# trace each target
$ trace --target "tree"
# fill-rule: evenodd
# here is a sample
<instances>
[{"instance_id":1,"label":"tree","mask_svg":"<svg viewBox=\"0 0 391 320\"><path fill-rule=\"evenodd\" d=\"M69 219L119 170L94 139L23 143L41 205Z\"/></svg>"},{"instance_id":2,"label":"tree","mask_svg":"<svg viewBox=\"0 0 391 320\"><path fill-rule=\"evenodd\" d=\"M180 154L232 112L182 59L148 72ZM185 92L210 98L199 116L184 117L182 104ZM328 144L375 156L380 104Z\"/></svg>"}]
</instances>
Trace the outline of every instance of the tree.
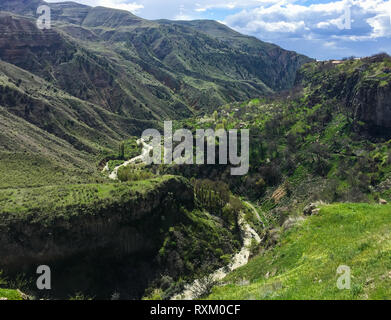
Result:
<instances>
[{"instance_id":1,"label":"tree","mask_svg":"<svg viewBox=\"0 0 391 320\"><path fill-rule=\"evenodd\" d=\"M125 146L124 142L121 142L119 146L119 159L124 160L125 156Z\"/></svg>"}]
</instances>

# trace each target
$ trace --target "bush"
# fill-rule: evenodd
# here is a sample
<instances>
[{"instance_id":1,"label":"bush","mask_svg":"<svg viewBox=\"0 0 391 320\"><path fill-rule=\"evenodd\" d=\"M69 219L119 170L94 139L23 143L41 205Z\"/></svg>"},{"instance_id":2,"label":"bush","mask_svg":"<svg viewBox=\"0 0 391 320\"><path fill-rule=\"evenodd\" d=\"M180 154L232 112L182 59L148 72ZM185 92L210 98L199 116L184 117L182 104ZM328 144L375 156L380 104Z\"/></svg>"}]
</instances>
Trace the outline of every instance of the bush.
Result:
<instances>
[{"instance_id":1,"label":"bush","mask_svg":"<svg viewBox=\"0 0 391 320\"><path fill-rule=\"evenodd\" d=\"M122 182L133 181L137 181L150 179L154 177L154 174L149 171L132 167L130 166L126 166L128 167L121 167L118 171L118 179Z\"/></svg>"},{"instance_id":2,"label":"bush","mask_svg":"<svg viewBox=\"0 0 391 320\"><path fill-rule=\"evenodd\" d=\"M228 185L220 181L213 181L207 179L203 180L198 180L194 181L194 190L196 197L210 213L217 215L221 215L226 204L230 202L230 191Z\"/></svg>"}]
</instances>

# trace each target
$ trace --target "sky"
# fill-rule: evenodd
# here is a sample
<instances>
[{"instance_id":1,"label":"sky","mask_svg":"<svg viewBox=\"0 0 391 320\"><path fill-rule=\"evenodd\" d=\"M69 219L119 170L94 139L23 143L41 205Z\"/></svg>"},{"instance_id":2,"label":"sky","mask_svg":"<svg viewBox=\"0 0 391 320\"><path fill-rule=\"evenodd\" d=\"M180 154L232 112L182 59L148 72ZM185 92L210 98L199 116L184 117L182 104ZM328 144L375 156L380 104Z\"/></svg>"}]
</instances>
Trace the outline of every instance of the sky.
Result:
<instances>
[{"instance_id":1,"label":"sky","mask_svg":"<svg viewBox=\"0 0 391 320\"><path fill-rule=\"evenodd\" d=\"M103 6L127 10L141 17L148 19L167 19L178 20L211 19L216 20L244 34L255 36L261 40L277 44L286 49L298 52L319 60L336 59L353 56L359 57L372 55L381 52L391 53L391 0L343 0L337 1L321 0L317 1L309 0L215 0L211 1L201 0L73 0L77 2L93 6ZM49 0L46 2L61 2L61 0Z\"/></svg>"}]
</instances>

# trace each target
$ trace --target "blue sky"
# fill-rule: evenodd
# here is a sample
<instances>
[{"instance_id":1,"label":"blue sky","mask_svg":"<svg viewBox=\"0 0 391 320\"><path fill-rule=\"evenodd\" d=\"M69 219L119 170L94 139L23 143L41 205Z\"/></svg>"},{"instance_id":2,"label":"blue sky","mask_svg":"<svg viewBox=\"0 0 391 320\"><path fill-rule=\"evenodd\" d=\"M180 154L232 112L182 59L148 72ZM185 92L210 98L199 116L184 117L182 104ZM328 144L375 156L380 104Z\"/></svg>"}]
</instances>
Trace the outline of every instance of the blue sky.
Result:
<instances>
[{"instance_id":1,"label":"blue sky","mask_svg":"<svg viewBox=\"0 0 391 320\"><path fill-rule=\"evenodd\" d=\"M174 19L178 20L207 19L217 20L242 33L254 36L264 41L275 43L286 49L293 50L321 60L326 59L336 59L349 56L366 56L381 52L387 52L391 54L391 0L342 0L338 1L320 0L219 0L208 1L204 0L77 0L75 1L93 6L104 6L127 10L144 18L151 19ZM60 2L60 0L50 0L47 2Z\"/></svg>"}]
</instances>

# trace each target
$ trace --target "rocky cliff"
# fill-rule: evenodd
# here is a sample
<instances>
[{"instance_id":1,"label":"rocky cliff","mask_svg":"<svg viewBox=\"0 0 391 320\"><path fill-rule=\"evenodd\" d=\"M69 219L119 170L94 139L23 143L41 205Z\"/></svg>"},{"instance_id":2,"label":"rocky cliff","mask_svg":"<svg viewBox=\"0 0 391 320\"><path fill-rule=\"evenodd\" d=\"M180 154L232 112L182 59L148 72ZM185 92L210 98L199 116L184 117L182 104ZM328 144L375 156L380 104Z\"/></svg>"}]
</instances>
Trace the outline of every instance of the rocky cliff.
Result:
<instances>
[{"instance_id":1,"label":"rocky cliff","mask_svg":"<svg viewBox=\"0 0 391 320\"><path fill-rule=\"evenodd\" d=\"M153 281L158 281L163 274L176 279L192 276L202 265L219 266L221 254L231 254L235 250L234 239L240 239L239 235L232 231L219 220L213 219L205 212L196 208L193 187L186 179L173 176L165 176L156 179L122 184L100 185L81 185L24 189L7 189L0 192L0 270L4 270L11 278L23 274L32 279L37 278L35 272L38 265L47 265L51 268L53 290L49 293L50 297L67 297L80 291L88 295L107 299L115 292L120 292L123 298L140 298ZM30 290L39 296L43 292L35 292L34 280ZM191 235L196 229L199 240Z\"/></svg>"},{"instance_id":2,"label":"rocky cliff","mask_svg":"<svg viewBox=\"0 0 391 320\"><path fill-rule=\"evenodd\" d=\"M101 249L109 248L114 255L122 255L140 252L150 252L160 248L160 234L153 229L160 226L162 217L166 217L170 225L177 223L182 220L178 207L183 206L190 210L194 208L192 187L184 180L179 178L169 178L157 183L153 183L143 193L124 187L113 187L114 196L109 198L94 199L92 203L70 203L63 205L58 205L39 207L32 206L21 212L16 207L1 210L0 237L0 267L6 269L13 269L32 264L49 263L85 252ZM60 192L68 195L77 191L64 189ZM37 192L48 192L43 189Z\"/></svg>"},{"instance_id":3,"label":"rocky cliff","mask_svg":"<svg viewBox=\"0 0 391 320\"><path fill-rule=\"evenodd\" d=\"M335 101L336 107L343 108L355 124L360 121L365 123L371 133L383 135L388 133L391 126L391 58L385 54L381 54L376 56L360 59L353 59L345 61L331 61L312 63L306 65L299 73L297 79L297 84L302 84L308 87L313 105L325 99Z\"/></svg>"}]
</instances>

